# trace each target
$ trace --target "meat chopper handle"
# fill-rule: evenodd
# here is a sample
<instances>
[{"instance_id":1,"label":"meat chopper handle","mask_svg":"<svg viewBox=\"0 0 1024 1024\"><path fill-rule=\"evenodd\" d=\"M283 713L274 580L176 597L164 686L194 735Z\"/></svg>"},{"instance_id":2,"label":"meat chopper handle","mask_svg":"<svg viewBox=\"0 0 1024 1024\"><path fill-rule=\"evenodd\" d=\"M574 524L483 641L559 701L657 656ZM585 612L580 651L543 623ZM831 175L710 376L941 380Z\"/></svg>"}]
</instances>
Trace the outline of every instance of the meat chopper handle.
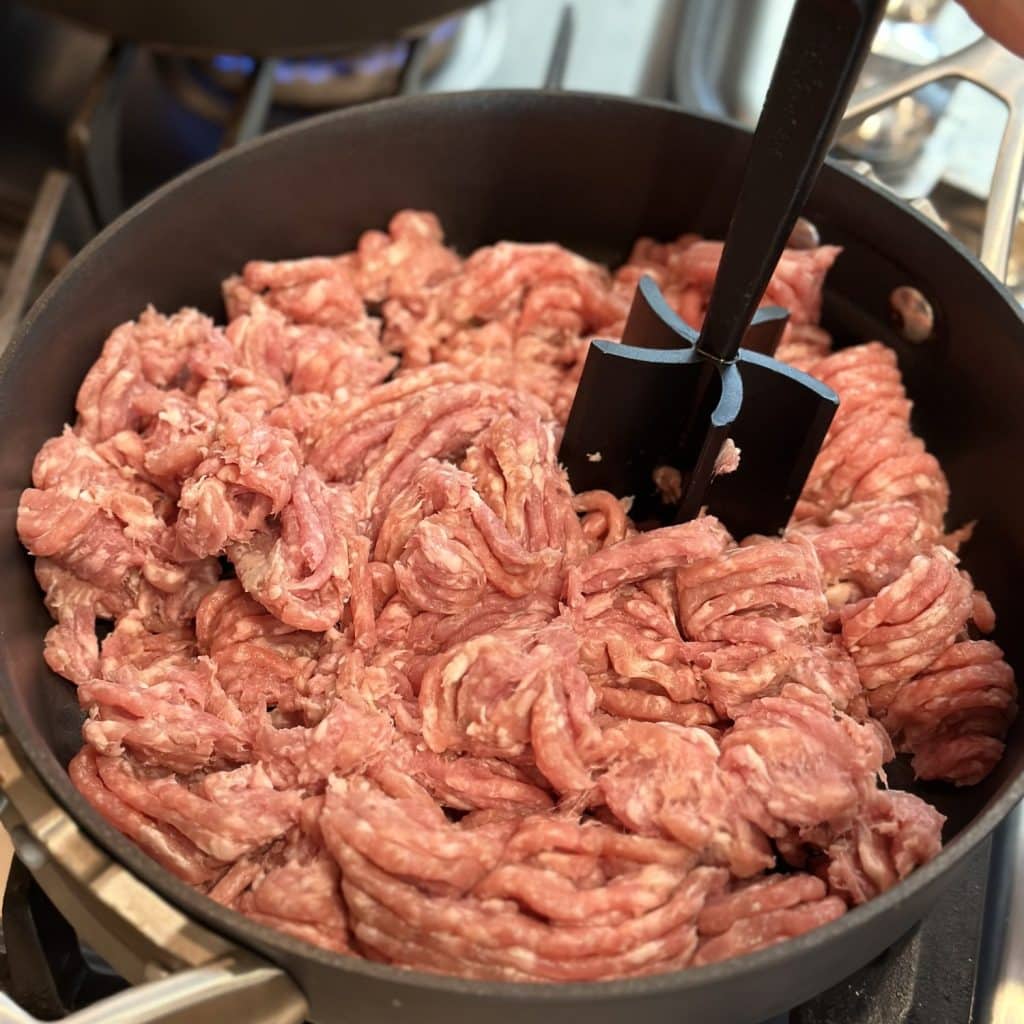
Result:
<instances>
[{"instance_id":1,"label":"meat chopper handle","mask_svg":"<svg viewBox=\"0 0 1024 1024\"><path fill-rule=\"evenodd\" d=\"M714 361L726 363L735 359L745 331L769 281L796 220L821 167L886 6L884 0L796 0L753 140L739 196L731 221L697 350Z\"/></svg>"}]
</instances>

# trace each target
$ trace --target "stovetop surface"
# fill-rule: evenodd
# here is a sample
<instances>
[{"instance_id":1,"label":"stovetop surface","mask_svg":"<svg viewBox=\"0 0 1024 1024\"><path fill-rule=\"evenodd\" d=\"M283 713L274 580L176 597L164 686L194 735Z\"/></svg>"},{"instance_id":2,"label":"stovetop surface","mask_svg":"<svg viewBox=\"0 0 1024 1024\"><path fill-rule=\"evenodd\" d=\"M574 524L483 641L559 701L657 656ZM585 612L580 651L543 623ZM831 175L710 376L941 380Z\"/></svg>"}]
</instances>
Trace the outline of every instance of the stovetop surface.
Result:
<instances>
[{"instance_id":1,"label":"stovetop surface","mask_svg":"<svg viewBox=\"0 0 1024 1024\"><path fill-rule=\"evenodd\" d=\"M0 1L0 98L6 115L0 118L0 288L46 170L65 163L65 129L107 52L109 40L44 17L19 4ZM886 953L819 997L766 1024L966 1024L971 1021L991 842L986 843L970 857L960 878L912 933L898 938ZM223 127L182 100L160 59L141 51L134 58L124 92L119 151L124 203L129 204L188 167L218 151ZM0 983L40 1016L55 1011L54 999L71 1010L118 986L118 980L91 956L75 955L49 901L21 877L24 884L8 887L4 908ZM566 72L566 86L648 96L669 96L673 46L687 0L631 0L606 6L613 24L602 31L577 3L577 38ZM423 88L540 85L557 27L559 5L546 0L492 0L478 8L460 29L462 45ZM39 917L34 935L52 936L61 961L50 967L64 980L49 984L37 952L26 947L25 924ZM267 122L274 127L306 113L275 106ZM964 209L962 198L954 195L947 210ZM970 212L961 219L974 223Z\"/></svg>"}]
</instances>

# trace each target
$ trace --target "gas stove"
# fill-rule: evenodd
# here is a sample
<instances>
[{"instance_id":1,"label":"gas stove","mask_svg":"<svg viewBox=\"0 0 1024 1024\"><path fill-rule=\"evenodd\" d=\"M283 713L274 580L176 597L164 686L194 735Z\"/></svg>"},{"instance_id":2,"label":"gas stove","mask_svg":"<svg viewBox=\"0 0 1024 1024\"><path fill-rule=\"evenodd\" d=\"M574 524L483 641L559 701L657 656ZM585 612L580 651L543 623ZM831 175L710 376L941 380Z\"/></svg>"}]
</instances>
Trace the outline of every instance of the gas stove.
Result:
<instances>
[{"instance_id":1,"label":"gas stove","mask_svg":"<svg viewBox=\"0 0 1024 1024\"><path fill-rule=\"evenodd\" d=\"M9 115L0 126L0 344L40 288L95 231L157 186L218 151L254 135L324 110L404 93L545 85L663 99L752 123L788 11L788 3L758 5L757 15L744 19L735 5L747 0L630 0L575 4L570 39L563 4L545 0L488 0L427 27L421 36L360 51L285 60L259 60L240 54L199 57L160 54L110 39L0 0L0 96ZM1024 974L1024 905L1014 877L1014 855L1024 829L1019 811L961 867L961 875L918 927L839 985L767 1024L1011 1024L1006 995ZM975 242L985 193L948 124L984 121L968 96L944 86L844 135L842 156L872 163L877 176L905 195L927 191L938 216L968 244ZM83 946L19 860L14 860L3 900L0 986L33 1015L45 1020L89 1005L126 985L95 953ZM967 40L954 7L928 1L909 6L915 15L892 19L882 34L875 71L930 61Z\"/></svg>"}]
</instances>

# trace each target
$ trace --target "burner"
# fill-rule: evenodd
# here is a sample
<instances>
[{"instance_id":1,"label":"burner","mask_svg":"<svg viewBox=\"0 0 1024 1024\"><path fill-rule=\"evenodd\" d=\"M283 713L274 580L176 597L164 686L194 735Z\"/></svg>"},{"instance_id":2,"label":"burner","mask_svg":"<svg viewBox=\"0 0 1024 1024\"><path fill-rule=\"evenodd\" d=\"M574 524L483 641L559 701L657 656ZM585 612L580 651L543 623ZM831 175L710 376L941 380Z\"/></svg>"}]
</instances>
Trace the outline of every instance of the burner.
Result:
<instances>
[{"instance_id":1,"label":"burner","mask_svg":"<svg viewBox=\"0 0 1024 1024\"><path fill-rule=\"evenodd\" d=\"M462 18L456 17L443 22L417 42L400 41L352 56L329 58L284 59L277 63L273 93L274 103L307 110L335 108L393 95L399 91L403 71L407 66L414 47L422 47L423 74L429 74L437 69L449 55ZM221 55L204 64L193 63L193 68L212 82L233 93L241 92L256 69L256 62L250 57Z\"/></svg>"},{"instance_id":2,"label":"burner","mask_svg":"<svg viewBox=\"0 0 1024 1024\"><path fill-rule=\"evenodd\" d=\"M473 36L474 49L480 52L480 35L492 35L496 22L492 3L440 22L420 39L398 41L355 54L277 60L273 66L272 102L279 118L343 107L418 90L452 65L459 66L458 77L465 77L465 35ZM184 107L215 123L228 122L240 96L249 89L261 64L250 56L223 54L208 60L167 56L156 57L160 73ZM466 88L479 83L466 81Z\"/></svg>"}]
</instances>

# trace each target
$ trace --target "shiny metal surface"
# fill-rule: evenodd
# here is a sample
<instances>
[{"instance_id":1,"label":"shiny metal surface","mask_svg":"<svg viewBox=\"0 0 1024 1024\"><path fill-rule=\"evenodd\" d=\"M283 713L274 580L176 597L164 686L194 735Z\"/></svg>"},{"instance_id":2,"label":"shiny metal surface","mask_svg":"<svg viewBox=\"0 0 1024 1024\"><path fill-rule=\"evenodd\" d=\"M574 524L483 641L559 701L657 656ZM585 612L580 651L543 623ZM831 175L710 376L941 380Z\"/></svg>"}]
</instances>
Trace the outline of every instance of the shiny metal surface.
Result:
<instances>
[{"instance_id":1,"label":"shiny metal surface","mask_svg":"<svg viewBox=\"0 0 1024 1024\"><path fill-rule=\"evenodd\" d=\"M92 232L91 218L86 207L84 196L68 172L54 170L47 174L10 265L9 271L0 294L0 347L4 346L13 334L24 312L24 301L34 297L32 287L44 264L55 232L62 217L76 222L78 236L83 243Z\"/></svg>"},{"instance_id":2,"label":"shiny metal surface","mask_svg":"<svg viewBox=\"0 0 1024 1024\"><path fill-rule=\"evenodd\" d=\"M947 98L946 90L940 90L939 96L930 102L917 96L906 96L890 106L867 118L853 129L843 133L837 142L843 151L872 161L879 165L894 165L898 170L917 158L935 129L944 107L943 99ZM896 62L888 58L875 56L865 70L865 77L870 76L877 81L890 77Z\"/></svg>"},{"instance_id":3,"label":"shiny metal surface","mask_svg":"<svg viewBox=\"0 0 1024 1024\"><path fill-rule=\"evenodd\" d=\"M221 1024L229 1019L250 1024L300 1024L308 1008L303 998L279 970L262 964L247 955L232 959L185 971L132 988L63 1018L66 1024ZM5 994L0 992L0 1023L5 1024L36 1024L38 1019L22 1009Z\"/></svg>"},{"instance_id":4,"label":"shiny metal surface","mask_svg":"<svg viewBox=\"0 0 1024 1024\"><path fill-rule=\"evenodd\" d=\"M938 81L878 112L840 137L836 148L839 156L871 160L880 178L905 198L928 195L942 182L982 184L966 190L977 196L988 196L988 174L995 157L995 141L1002 123L999 102L969 85ZM674 75L674 97L685 107L753 125L761 105L792 0L688 0L679 40ZM915 67L927 65L978 37L979 31L955 0L891 0L860 81L861 90L900 78Z\"/></svg>"},{"instance_id":5,"label":"shiny metal surface","mask_svg":"<svg viewBox=\"0 0 1024 1024\"><path fill-rule=\"evenodd\" d=\"M902 78L867 90L856 96L848 108L844 124L853 125L865 117L928 85L947 79L960 79L978 86L1003 102L1007 109L1008 115L993 173L980 249L981 260L1000 279L1005 278L1010 258L1024 179L1024 63L995 42L986 38L978 41L925 67L913 70Z\"/></svg>"},{"instance_id":6,"label":"shiny metal surface","mask_svg":"<svg viewBox=\"0 0 1024 1024\"><path fill-rule=\"evenodd\" d=\"M935 16L948 0L891 0L887 12L888 17L915 23L927 22Z\"/></svg>"},{"instance_id":7,"label":"shiny metal surface","mask_svg":"<svg viewBox=\"0 0 1024 1024\"><path fill-rule=\"evenodd\" d=\"M760 109L792 0L689 0L680 40L675 68L675 96L683 106L753 124ZM951 100L959 96L950 83L937 82L918 93L906 97L846 130L837 140L836 151L841 157L871 160L881 178L903 197L927 195L945 174L957 136L959 114L951 115ZM858 85L860 91L902 77L909 69L929 64L975 37L964 33L967 16L953 0L891 0Z\"/></svg>"},{"instance_id":8,"label":"shiny metal surface","mask_svg":"<svg viewBox=\"0 0 1024 1024\"><path fill-rule=\"evenodd\" d=\"M931 188L944 167L942 139L936 132L949 104L952 88L946 83L936 83L926 89L905 97L865 119L837 138L837 147L843 154L869 160L874 164L881 177L903 193L923 194ZM890 2L858 85L859 92L899 78L910 68L931 63L943 56L935 25L935 17L945 5L945 0L935 3L910 5Z\"/></svg>"},{"instance_id":9,"label":"shiny metal surface","mask_svg":"<svg viewBox=\"0 0 1024 1024\"><path fill-rule=\"evenodd\" d=\"M674 99L685 108L753 124L760 109L792 4L791 0L769 3L750 3L746 0L688 0L682 17L674 67Z\"/></svg>"},{"instance_id":10,"label":"shiny metal surface","mask_svg":"<svg viewBox=\"0 0 1024 1024\"><path fill-rule=\"evenodd\" d=\"M1024 926L1024 877L1024 806L1018 806L995 832L986 899L986 918L989 924L984 935L979 955L979 975L972 1024L1016 1024L1024 1019Z\"/></svg>"}]
</instances>

